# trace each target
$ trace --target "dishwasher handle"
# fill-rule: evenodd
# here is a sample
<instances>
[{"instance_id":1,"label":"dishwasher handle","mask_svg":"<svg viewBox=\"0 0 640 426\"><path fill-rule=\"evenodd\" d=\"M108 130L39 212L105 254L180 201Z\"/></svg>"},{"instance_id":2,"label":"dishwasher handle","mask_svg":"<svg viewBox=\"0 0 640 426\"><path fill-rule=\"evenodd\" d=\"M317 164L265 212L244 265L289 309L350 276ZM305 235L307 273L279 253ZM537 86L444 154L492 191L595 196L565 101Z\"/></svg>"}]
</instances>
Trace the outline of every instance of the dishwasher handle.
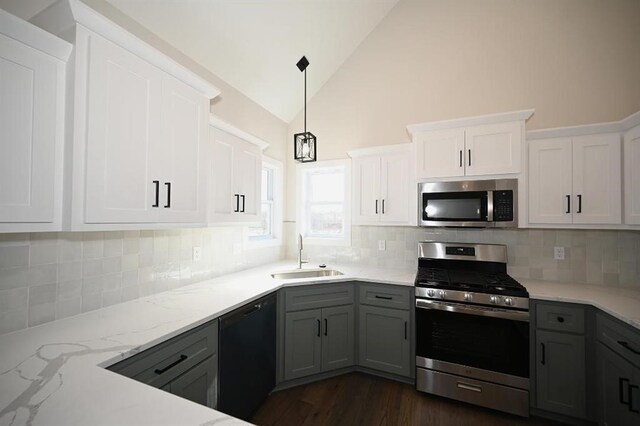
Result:
<instances>
[{"instance_id":1,"label":"dishwasher handle","mask_svg":"<svg viewBox=\"0 0 640 426\"><path fill-rule=\"evenodd\" d=\"M220 327L223 328L230 326L257 312L266 307L276 303L276 297L275 294L269 295L239 308L223 316L220 321Z\"/></svg>"}]
</instances>

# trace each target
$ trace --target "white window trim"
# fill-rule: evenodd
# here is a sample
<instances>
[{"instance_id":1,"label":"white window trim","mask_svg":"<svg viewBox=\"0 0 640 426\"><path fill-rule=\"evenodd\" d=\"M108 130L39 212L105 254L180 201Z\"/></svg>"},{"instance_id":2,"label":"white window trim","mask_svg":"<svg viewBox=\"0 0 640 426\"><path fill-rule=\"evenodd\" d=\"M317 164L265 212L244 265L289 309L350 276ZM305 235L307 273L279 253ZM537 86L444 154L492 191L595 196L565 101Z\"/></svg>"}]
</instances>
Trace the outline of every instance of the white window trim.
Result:
<instances>
[{"instance_id":1,"label":"white window trim","mask_svg":"<svg viewBox=\"0 0 640 426\"><path fill-rule=\"evenodd\" d=\"M283 243L283 217L284 195L284 167L281 161L263 155L262 160L263 166L266 165L274 170L273 219L273 223L272 234L275 238L254 238L250 236L247 237L247 248L259 248L281 246ZM260 197L260 207L262 203L262 197Z\"/></svg>"},{"instance_id":2,"label":"white window trim","mask_svg":"<svg viewBox=\"0 0 640 426\"><path fill-rule=\"evenodd\" d=\"M319 161L311 163L297 163L296 168L296 234L302 234L304 238L304 244L308 245L329 246L351 246L351 162L348 158L341 160ZM304 195L303 193L304 171L314 168L324 168L326 167L344 167L345 184L344 193L344 234L342 238L316 238L304 236L305 220L303 213L303 205Z\"/></svg>"}]
</instances>

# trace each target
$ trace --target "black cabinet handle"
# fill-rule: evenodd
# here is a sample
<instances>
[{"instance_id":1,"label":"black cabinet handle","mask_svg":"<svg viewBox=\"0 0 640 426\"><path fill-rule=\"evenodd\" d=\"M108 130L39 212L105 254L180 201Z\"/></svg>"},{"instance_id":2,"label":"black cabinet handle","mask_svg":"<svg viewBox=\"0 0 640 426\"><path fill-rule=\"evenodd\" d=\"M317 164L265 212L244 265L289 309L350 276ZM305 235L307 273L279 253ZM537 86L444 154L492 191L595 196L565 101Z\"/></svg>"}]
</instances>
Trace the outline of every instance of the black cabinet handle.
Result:
<instances>
[{"instance_id":1,"label":"black cabinet handle","mask_svg":"<svg viewBox=\"0 0 640 426\"><path fill-rule=\"evenodd\" d=\"M629 379L627 379L620 377L619 380L619 401L621 404L630 406L630 397L629 399L625 401L624 395L624 391L625 387L629 388L628 384L630 383Z\"/></svg>"},{"instance_id":2,"label":"black cabinet handle","mask_svg":"<svg viewBox=\"0 0 640 426\"><path fill-rule=\"evenodd\" d=\"M578 196L577 194L578 202L578 206L577 213L582 213L582 196L580 193Z\"/></svg>"},{"instance_id":3,"label":"black cabinet handle","mask_svg":"<svg viewBox=\"0 0 640 426\"><path fill-rule=\"evenodd\" d=\"M406 341L408 337L407 328L407 323L405 320L404 325L404 338Z\"/></svg>"},{"instance_id":4,"label":"black cabinet handle","mask_svg":"<svg viewBox=\"0 0 640 426\"><path fill-rule=\"evenodd\" d=\"M328 334L328 321L325 317L324 322L325 330L324 335L327 336Z\"/></svg>"},{"instance_id":5,"label":"black cabinet handle","mask_svg":"<svg viewBox=\"0 0 640 426\"><path fill-rule=\"evenodd\" d=\"M462 161L463 163L463 157L462 159L463 153L463 152L461 149L459 152L459 167L462 167L463 166Z\"/></svg>"},{"instance_id":6,"label":"black cabinet handle","mask_svg":"<svg viewBox=\"0 0 640 426\"><path fill-rule=\"evenodd\" d=\"M375 203L375 213L378 214L378 201L376 198Z\"/></svg>"},{"instance_id":7,"label":"black cabinet handle","mask_svg":"<svg viewBox=\"0 0 640 426\"><path fill-rule=\"evenodd\" d=\"M320 319L317 319L317 337L320 337L321 335L321 323Z\"/></svg>"},{"instance_id":8,"label":"black cabinet handle","mask_svg":"<svg viewBox=\"0 0 640 426\"><path fill-rule=\"evenodd\" d=\"M471 165L471 151L472 150L468 149L468 161L470 167Z\"/></svg>"},{"instance_id":9,"label":"black cabinet handle","mask_svg":"<svg viewBox=\"0 0 640 426\"><path fill-rule=\"evenodd\" d=\"M182 354L179 359L165 367L165 368L160 369L156 369L153 371L157 374L162 374L172 368L186 360L189 356Z\"/></svg>"},{"instance_id":10,"label":"black cabinet handle","mask_svg":"<svg viewBox=\"0 0 640 426\"><path fill-rule=\"evenodd\" d=\"M629 391L629 411L633 412L634 413L640 413L640 409L634 409L633 404L633 391L636 390L640 389L638 385L633 385L633 384L628 387Z\"/></svg>"},{"instance_id":11,"label":"black cabinet handle","mask_svg":"<svg viewBox=\"0 0 640 426\"><path fill-rule=\"evenodd\" d=\"M155 208L159 207L159 186L160 182L158 180L154 180L153 183L155 186L155 203L151 206Z\"/></svg>"},{"instance_id":12,"label":"black cabinet handle","mask_svg":"<svg viewBox=\"0 0 640 426\"><path fill-rule=\"evenodd\" d=\"M164 208L170 208L171 206L171 182L165 182L165 186L167 187L167 202L164 206Z\"/></svg>"},{"instance_id":13,"label":"black cabinet handle","mask_svg":"<svg viewBox=\"0 0 640 426\"><path fill-rule=\"evenodd\" d=\"M617 343L624 347L626 349L637 355L640 355L640 352L631 347L628 342L624 341L617 341Z\"/></svg>"},{"instance_id":14,"label":"black cabinet handle","mask_svg":"<svg viewBox=\"0 0 640 426\"><path fill-rule=\"evenodd\" d=\"M570 195L566 195L567 201L567 208L566 212L568 215L571 211L571 197Z\"/></svg>"},{"instance_id":15,"label":"black cabinet handle","mask_svg":"<svg viewBox=\"0 0 640 426\"><path fill-rule=\"evenodd\" d=\"M565 317L559 316L558 315L557 320L560 323L564 323L565 319L563 318Z\"/></svg>"},{"instance_id":16,"label":"black cabinet handle","mask_svg":"<svg viewBox=\"0 0 640 426\"><path fill-rule=\"evenodd\" d=\"M375 295L375 298L378 299L388 300L392 300L392 297L388 296L385 296Z\"/></svg>"},{"instance_id":17,"label":"black cabinet handle","mask_svg":"<svg viewBox=\"0 0 640 426\"><path fill-rule=\"evenodd\" d=\"M541 365L545 365L546 359L546 351L545 344L541 342L541 351L542 349L541 358Z\"/></svg>"},{"instance_id":18,"label":"black cabinet handle","mask_svg":"<svg viewBox=\"0 0 640 426\"><path fill-rule=\"evenodd\" d=\"M238 212L240 211L239 204L239 194L234 194L234 196L236 199L236 206L234 212Z\"/></svg>"},{"instance_id":19,"label":"black cabinet handle","mask_svg":"<svg viewBox=\"0 0 640 426\"><path fill-rule=\"evenodd\" d=\"M386 200L382 199L382 214L385 214L385 201Z\"/></svg>"},{"instance_id":20,"label":"black cabinet handle","mask_svg":"<svg viewBox=\"0 0 640 426\"><path fill-rule=\"evenodd\" d=\"M242 207L241 212L245 212L245 195L240 195L240 196L242 200Z\"/></svg>"}]
</instances>

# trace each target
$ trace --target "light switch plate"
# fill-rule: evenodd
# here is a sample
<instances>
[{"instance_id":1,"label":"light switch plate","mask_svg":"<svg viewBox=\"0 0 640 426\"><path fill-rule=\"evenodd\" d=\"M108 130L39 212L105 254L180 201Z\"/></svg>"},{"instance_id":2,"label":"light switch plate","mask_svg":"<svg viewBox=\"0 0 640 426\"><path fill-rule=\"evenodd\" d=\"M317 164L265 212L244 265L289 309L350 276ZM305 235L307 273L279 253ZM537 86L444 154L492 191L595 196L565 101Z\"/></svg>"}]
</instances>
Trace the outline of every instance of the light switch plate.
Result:
<instances>
[{"instance_id":1,"label":"light switch plate","mask_svg":"<svg viewBox=\"0 0 640 426\"><path fill-rule=\"evenodd\" d=\"M201 261L202 257L202 248L200 247L193 247L193 261Z\"/></svg>"},{"instance_id":2,"label":"light switch plate","mask_svg":"<svg viewBox=\"0 0 640 426\"><path fill-rule=\"evenodd\" d=\"M386 249L386 241L384 240L378 240L378 249L381 251L385 251Z\"/></svg>"},{"instance_id":3,"label":"light switch plate","mask_svg":"<svg viewBox=\"0 0 640 426\"><path fill-rule=\"evenodd\" d=\"M554 259L557 260L564 260L565 258L565 251L564 247L554 247Z\"/></svg>"}]
</instances>

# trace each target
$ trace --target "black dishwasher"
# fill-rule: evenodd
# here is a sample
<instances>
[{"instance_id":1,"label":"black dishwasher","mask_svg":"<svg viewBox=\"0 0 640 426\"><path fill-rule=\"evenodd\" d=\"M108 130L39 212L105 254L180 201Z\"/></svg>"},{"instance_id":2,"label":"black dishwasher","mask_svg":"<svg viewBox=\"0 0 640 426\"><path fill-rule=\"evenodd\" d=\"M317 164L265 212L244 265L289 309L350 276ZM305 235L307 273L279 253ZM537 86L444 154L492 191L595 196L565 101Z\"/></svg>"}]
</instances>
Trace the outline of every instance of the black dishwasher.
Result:
<instances>
[{"instance_id":1,"label":"black dishwasher","mask_svg":"<svg viewBox=\"0 0 640 426\"><path fill-rule=\"evenodd\" d=\"M275 386L276 366L276 294L273 293L235 310L221 318L220 325L219 350L219 387L218 410L222 412L248 421Z\"/></svg>"}]
</instances>

